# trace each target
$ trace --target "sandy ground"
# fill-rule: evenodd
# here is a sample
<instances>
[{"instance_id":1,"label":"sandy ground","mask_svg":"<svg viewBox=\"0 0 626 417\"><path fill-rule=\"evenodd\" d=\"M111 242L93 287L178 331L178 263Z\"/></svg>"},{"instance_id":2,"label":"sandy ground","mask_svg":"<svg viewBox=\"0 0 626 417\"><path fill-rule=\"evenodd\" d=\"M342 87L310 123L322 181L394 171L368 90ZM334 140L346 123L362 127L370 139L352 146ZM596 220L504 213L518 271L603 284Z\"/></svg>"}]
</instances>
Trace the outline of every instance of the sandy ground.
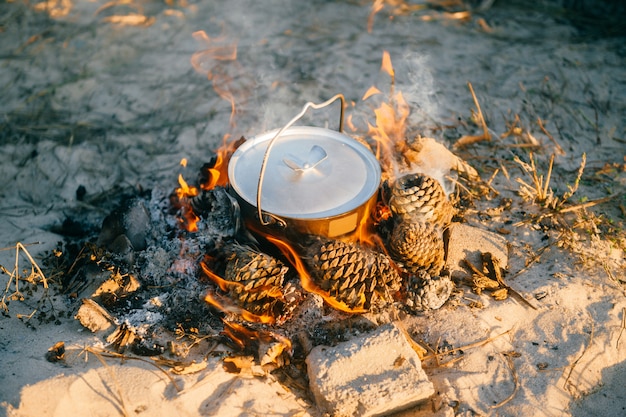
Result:
<instances>
[{"instance_id":1,"label":"sandy ground","mask_svg":"<svg viewBox=\"0 0 626 417\"><path fill-rule=\"evenodd\" d=\"M322 101L340 91L355 105L347 110L361 134L364 120L374 120L369 104L359 99L372 84L389 90L389 76L379 73L382 50L389 51L396 72L395 91L401 91L410 105L409 133L431 136L450 147L462 136L481 134L467 82L471 81L493 139L454 150L477 169L495 191L464 202L462 214L466 223L504 235L510 244L508 282L537 305L536 311L512 298L498 302L465 286L444 309L403 320L414 337L433 347L461 347L493 337L487 344L465 350L462 358L445 365L454 355L423 364L438 393L430 404L402 415L429 415L434 407L442 415L620 416L626 414L626 369L624 231L626 176L626 87L624 33L585 10L580 14L547 1L529 8L529 2L517 1L470 13L465 20L443 9L400 9L388 5L372 19L368 1L254 2L240 0L226 4L148 1L138 2L68 1L41 3L6 2L0 5L1 124L0 141L0 248L12 248L20 241L39 262L64 240L60 226L69 217L95 230L111 208L119 189L173 188L184 156L197 168L227 135L248 136L285 123L308 101ZM102 337L83 328L73 317L78 306L51 288L23 283L25 301L12 300L0 320L0 415L174 415L247 415L318 413L305 398L298 398L270 378L240 378L224 372L216 360L197 373L173 376L150 365L107 358L104 365L93 355L77 354L83 346L102 346ZM540 173L546 173L550 154L557 155L549 187L560 198L574 185L583 153L588 158L577 192L558 207L572 210L558 214L522 198L518 179L533 181L514 158L530 163L529 151L534 151ZM46 361L46 351L59 340L74 348L65 365ZM231 119L231 106L213 90L225 84L237 105L237 114ZM10 271L15 267L15 249L0 250L0 264ZM323 112L308 121L318 125L336 116ZM189 62L197 51L203 51L199 72ZM237 44L237 61L225 56ZM210 41L191 36L202 29ZM31 267L23 254L18 269ZM86 198L77 199L79 186L85 187ZM9 275L1 274L0 288L5 288ZM553 213L537 222L539 214Z\"/></svg>"}]
</instances>

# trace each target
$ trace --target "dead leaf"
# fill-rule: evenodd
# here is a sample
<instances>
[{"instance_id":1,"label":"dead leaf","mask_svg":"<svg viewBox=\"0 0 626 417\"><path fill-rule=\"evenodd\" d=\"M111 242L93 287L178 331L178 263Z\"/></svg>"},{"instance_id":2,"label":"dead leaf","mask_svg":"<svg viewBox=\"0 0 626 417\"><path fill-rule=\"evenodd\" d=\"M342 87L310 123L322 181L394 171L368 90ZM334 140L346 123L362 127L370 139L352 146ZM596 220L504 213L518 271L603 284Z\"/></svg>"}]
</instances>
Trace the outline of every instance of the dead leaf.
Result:
<instances>
[{"instance_id":1,"label":"dead leaf","mask_svg":"<svg viewBox=\"0 0 626 417\"><path fill-rule=\"evenodd\" d=\"M253 356L235 356L233 357L228 357L224 359L224 368L227 372L239 374L243 376L263 376L266 374L264 370L259 365L255 363Z\"/></svg>"},{"instance_id":2,"label":"dead leaf","mask_svg":"<svg viewBox=\"0 0 626 417\"><path fill-rule=\"evenodd\" d=\"M494 299L498 301L502 301L508 298L508 289L506 288L501 288L492 292L491 294Z\"/></svg>"},{"instance_id":3,"label":"dead leaf","mask_svg":"<svg viewBox=\"0 0 626 417\"><path fill-rule=\"evenodd\" d=\"M173 368L172 372L178 375L184 375L196 373L203 370L207 368L208 364L207 360L205 360L196 363L195 361L184 365L178 365Z\"/></svg>"},{"instance_id":4,"label":"dead leaf","mask_svg":"<svg viewBox=\"0 0 626 417\"><path fill-rule=\"evenodd\" d=\"M64 361L65 357L65 345L63 341L59 341L49 348L46 354L46 360L53 363L61 361Z\"/></svg>"}]
</instances>

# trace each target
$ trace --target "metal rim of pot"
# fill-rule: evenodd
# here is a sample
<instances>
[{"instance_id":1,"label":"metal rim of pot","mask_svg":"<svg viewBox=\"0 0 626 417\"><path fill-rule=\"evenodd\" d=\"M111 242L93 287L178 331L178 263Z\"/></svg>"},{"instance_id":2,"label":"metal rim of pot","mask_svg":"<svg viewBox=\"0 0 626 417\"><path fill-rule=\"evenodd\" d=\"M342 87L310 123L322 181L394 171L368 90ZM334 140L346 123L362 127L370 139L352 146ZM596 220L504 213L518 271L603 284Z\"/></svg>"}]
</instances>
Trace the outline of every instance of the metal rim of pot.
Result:
<instances>
[{"instance_id":1,"label":"metal rim of pot","mask_svg":"<svg viewBox=\"0 0 626 417\"><path fill-rule=\"evenodd\" d=\"M256 136L239 147L229 162L228 172L231 188L243 204L244 216L254 216L261 226L275 226L280 229L294 229L299 232L335 237L353 232L368 211L374 207L381 179L381 169L378 161L369 148L356 140L342 133L344 101L343 95L339 94L320 104L308 102L299 113L282 128ZM309 108L319 109L327 106L337 100L341 100L339 131L309 126L293 126ZM260 172L255 182L250 180L250 172Z\"/></svg>"}]
</instances>

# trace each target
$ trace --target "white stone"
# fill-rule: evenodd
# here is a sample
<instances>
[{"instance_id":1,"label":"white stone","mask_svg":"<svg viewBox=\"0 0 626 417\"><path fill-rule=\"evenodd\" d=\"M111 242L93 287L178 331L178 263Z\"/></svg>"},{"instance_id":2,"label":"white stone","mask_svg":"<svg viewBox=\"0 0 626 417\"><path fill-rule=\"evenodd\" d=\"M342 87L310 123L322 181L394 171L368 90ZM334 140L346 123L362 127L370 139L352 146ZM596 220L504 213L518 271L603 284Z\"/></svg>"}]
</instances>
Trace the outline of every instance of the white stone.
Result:
<instances>
[{"instance_id":1,"label":"white stone","mask_svg":"<svg viewBox=\"0 0 626 417\"><path fill-rule=\"evenodd\" d=\"M417 404L434 394L434 388L422 368L420 359L409 343L402 331L392 324L387 324L368 334L340 344L334 347L318 346L312 350L307 359L310 386L320 410L335 416L352 416L356 417L379 416L402 410Z\"/></svg>"}]
</instances>

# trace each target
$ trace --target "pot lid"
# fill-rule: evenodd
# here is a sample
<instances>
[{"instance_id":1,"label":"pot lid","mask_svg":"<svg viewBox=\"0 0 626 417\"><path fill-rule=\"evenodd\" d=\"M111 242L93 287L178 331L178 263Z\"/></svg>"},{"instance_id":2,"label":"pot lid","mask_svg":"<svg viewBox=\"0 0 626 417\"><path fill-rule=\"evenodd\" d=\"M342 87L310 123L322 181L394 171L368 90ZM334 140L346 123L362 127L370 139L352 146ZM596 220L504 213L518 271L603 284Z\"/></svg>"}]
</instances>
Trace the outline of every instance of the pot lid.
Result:
<instances>
[{"instance_id":1,"label":"pot lid","mask_svg":"<svg viewBox=\"0 0 626 417\"><path fill-rule=\"evenodd\" d=\"M379 188L381 177L381 170L378 161L368 148L350 137L335 131L311 126L295 126L287 129L276 139L267 158L262 188L261 205L262 210L278 216L306 219L326 218L346 213L357 208L368 201ZM247 141L237 149L229 161L228 174L231 186L241 198L256 207L259 176L267 147L279 130L275 130L260 135Z\"/></svg>"}]
</instances>

